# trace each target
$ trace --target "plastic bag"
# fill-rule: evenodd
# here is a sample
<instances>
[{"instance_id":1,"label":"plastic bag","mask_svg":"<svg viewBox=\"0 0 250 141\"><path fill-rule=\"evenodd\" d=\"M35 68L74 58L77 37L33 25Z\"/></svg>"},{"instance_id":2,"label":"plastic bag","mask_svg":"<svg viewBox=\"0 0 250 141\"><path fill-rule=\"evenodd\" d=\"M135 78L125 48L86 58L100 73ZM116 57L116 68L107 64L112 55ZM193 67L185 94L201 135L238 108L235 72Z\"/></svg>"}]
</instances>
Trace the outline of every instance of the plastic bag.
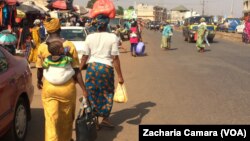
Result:
<instances>
[{"instance_id":1,"label":"plastic bag","mask_svg":"<svg viewBox=\"0 0 250 141\"><path fill-rule=\"evenodd\" d=\"M94 3L93 8L94 9L90 10L90 17L93 18L100 14L103 14L109 17L110 18L114 18L116 14L116 12L114 4L109 0L98 0Z\"/></svg>"},{"instance_id":2,"label":"plastic bag","mask_svg":"<svg viewBox=\"0 0 250 141\"><path fill-rule=\"evenodd\" d=\"M121 103L126 103L128 100L128 98L125 86L126 85L118 83L118 85L115 92L114 99L112 99L116 102Z\"/></svg>"}]
</instances>

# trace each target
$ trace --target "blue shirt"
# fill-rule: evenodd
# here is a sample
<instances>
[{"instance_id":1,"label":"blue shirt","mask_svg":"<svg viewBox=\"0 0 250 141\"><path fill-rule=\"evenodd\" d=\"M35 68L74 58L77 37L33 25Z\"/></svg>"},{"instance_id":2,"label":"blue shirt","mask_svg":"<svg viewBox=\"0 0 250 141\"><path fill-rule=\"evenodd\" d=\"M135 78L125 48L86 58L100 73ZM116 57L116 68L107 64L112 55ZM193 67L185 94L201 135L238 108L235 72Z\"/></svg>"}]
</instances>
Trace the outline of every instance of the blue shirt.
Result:
<instances>
[{"instance_id":1,"label":"blue shirt","mask_svg":"<svg viewBox=\"0 0 250 141\"><path fill-rule=\"evenodd\" d=\"M162 34L162 36L169 37L170 35L171 32L172 34L172 30L171 26L167 25L165 26L164 26Z\"/></svg>"}]
</instances>

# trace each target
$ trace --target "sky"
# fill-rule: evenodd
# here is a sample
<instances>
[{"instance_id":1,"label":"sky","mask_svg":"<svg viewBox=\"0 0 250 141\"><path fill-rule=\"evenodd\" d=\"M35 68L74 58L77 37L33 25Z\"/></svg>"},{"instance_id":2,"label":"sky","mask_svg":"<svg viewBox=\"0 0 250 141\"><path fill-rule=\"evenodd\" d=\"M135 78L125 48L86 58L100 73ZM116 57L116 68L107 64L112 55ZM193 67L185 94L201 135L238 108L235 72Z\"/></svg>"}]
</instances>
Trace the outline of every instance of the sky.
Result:
<instances>
[{"instance_id":1,"label":"sky","mask_svg":"<svg viewBox=\"0 0 250 141\"><path fill-rule=\"evenodd\" d=\"M196 11L201 14L202 12L202 0L112 0L116 6L121 6L125 8L126 8L131 5L135 5L135 1L137 4L141 3L161 6L166 8L169 10L178 6L178 5L182 5L191 10L192 8L195 12ZM204 0L205 1L205 8L204 8L206 16L207 15L215 15L230 16L231 14L231 9L233 6L233 15L236 17L240 17L244 14L242 14L243 6L243 0ZM74 0L75 4L86 6L88 1L89 0Z\"/></svg>"}]
</instances>

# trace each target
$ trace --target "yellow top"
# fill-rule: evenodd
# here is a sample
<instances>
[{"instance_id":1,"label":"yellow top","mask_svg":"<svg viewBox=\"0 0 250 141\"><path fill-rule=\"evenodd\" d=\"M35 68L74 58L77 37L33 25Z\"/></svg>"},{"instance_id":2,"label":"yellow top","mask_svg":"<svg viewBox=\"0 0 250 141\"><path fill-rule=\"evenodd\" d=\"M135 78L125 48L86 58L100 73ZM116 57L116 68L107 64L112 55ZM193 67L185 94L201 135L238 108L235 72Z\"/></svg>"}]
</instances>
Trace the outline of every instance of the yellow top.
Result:
<instances>
[{"instance_id":1,"label":"yellow top","mask_svg":"<svg viewBox=\"0 0 250 141\"><path fill-rule=\"evenodd\" d=\"M41 39L39 33L39 29L41 28L37 26L33 28L32 29L32 36L35 46L38 47L41 43Z\"/></svg>"},{"instance_id":2,"label":"yellow top","mask_svg":"<svg viewBox=\"0 0 250 141\"><path fill-rule=\"evenodd\" d=\"M36 67L39 68L43 68L43 59L44 61L46 57L47 58L50 54L48 50L48 48L47 44L44 43L40 44L40 45L38 49L38 55L36 63ZM64 49L65 48L68 47L69 49L69 54L70 52L71 56L68 57L71 57L73 59L72 66L74 68L79 68L79 60L77 51L73 43L69 41L65 41L63 44Z\"/></svg>"}]
</instances>

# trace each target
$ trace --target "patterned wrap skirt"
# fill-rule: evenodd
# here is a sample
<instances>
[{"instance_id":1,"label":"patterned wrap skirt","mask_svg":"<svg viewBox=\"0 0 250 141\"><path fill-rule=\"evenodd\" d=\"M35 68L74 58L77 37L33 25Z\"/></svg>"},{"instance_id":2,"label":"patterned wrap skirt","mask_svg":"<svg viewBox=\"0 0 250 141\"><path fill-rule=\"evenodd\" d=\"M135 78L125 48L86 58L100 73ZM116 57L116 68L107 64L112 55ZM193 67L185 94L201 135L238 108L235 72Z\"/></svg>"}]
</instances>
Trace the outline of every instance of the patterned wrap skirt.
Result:
<instances>
[{"instance_id":1,"label":"patterned wrap skirt","mask_svg":"<svg viewBox=\"0 0 250 141\"><path fill-rule=\"evenodd\" d=\"M112 109L113 104L114 90L114 72L113 67L104 64L98 63L89 63L88 66L86 74L86 87L88 94L88 98L92 108L94 112L97 116L105 117L109 117L110 114Z\"/></svg>"}]
</instances>

